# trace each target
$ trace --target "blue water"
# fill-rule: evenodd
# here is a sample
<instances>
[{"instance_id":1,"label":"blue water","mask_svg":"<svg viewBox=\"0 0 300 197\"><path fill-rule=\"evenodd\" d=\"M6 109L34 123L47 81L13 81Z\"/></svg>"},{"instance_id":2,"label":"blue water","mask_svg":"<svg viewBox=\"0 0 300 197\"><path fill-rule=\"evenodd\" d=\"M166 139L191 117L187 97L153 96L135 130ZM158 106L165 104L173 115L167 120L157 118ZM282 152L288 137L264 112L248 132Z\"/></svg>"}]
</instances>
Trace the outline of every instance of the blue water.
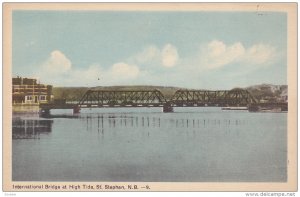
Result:
<instances>
[{"instance_id":1,"label":"blue water","mask_svg":"<svg viewBox=\"0 0 300 197\"><path fill-rule=\"evenodd\" d=\"M285 182L287 178L287 113L250 113L246 111L223 111L219 108L203 108L175 108L175 113L162 113L160 108L143 108L83 109L79 115L72 115L72 110L51 110L52 116L45 118L30 114L14 115L13 120L12 153L12 181L118 181L201 182Z\"/></svg>"}]
</instances>

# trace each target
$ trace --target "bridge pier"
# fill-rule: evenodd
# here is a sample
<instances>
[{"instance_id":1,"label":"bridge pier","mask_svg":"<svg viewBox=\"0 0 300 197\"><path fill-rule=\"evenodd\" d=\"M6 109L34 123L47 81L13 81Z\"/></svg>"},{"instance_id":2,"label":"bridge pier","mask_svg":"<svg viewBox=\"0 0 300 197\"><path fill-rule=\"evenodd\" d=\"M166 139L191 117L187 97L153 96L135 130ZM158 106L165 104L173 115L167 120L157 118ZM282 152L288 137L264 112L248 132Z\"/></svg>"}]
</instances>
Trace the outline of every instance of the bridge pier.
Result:
<instances>
[{"instance_id":1,"label":"bridge pier","mask_svg":"<svg viewBox=\"0 0 300 197\"><path fill-rule=\"evenodd\" d=\"M166 113L173 112L173 108L169 103L165 103L167 104L163 105L163 112Z\"/></svg>"},{"instance_id":2,"label":"bridge pier","mask_svg":"<svg viewBox=\"0 0 300 197\"><path fill-rule=\"evenodd\" d=\"M73 114L77 114L80 113L80 107L79 106L75 106L73 109Z\"/></svg>"}]
</instances>

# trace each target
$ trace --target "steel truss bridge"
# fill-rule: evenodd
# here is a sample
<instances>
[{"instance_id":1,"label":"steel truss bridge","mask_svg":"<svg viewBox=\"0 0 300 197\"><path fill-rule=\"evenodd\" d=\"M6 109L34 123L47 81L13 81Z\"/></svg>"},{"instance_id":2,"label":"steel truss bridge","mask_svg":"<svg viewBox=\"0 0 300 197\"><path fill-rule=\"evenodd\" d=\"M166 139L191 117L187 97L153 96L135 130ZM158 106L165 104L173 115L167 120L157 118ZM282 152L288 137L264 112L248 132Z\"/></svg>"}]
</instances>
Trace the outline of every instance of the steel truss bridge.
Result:
<instances>
[{"instance_id":1,"label":"steel truss bridge","mask_svg":"<svg viewBox=\"0 0 300 197\"><path fill-rule=\"evenodd\" d=\"M200 90L177 90L170 99L166 99L164 95L160 91L155 89L155 90L144 91L134 90L119 91L119 90L114 91L108 90L88 90L81 98L78 103L52 103L40 104L41 111L45 113L49 113L51 109L73 109L74 113L78 113L81 108L93 108L116 107L163 107L163 112L172 112L174 107L193 107L216 106L222 107L226 106L235 107L233 106L248 107L257 103L256 99L246 90L241 89L225 90L216 91Z\"/></svg>"},{"instance_id":2,"label":"steel truss bridge","mask_svg":"<svg viewBox=\"0 0 300 197\"><path fill-rule=\"evenodd\" d=\"M251 104L256 102L255 98L246 90L240 89L233 89L235 90L225 91L216 91L194 90L180 90L176 91L171 100L169 101L172 106L182 107L183 106L247 106Z\"/></svg>"},{"instance_id":3,"label":"steel truss bridge","mask_svg":"<svg viewBox=\"0 0 300 197\"><path fill-rule=\"evenodd\" d=\"M81 108L82 106L87 107L153 107L153 106L157 107L162 106L166 103L166 99L165 99L163 94L158 90L148 91L113 91L93 90L88 90L83 96L79 102L78 104Z\"/></svg>"}]
</instances>

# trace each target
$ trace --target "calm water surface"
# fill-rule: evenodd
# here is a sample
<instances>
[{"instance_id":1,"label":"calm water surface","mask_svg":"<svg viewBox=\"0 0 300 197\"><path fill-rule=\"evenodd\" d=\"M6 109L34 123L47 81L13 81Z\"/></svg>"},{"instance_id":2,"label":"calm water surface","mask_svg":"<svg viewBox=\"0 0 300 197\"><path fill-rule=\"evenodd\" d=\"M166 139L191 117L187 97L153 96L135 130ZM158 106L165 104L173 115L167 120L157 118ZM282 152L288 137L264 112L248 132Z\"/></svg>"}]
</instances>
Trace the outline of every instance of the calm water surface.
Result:
<instances>
[{"instance_id":1,"label":"calm water surface","mask_svg":"<svg viewBox=\"0 0 300 197\"><path fill-rule=\"evenodd\" d=\"M149 109L145 108L133 109L119 109L83 109L79 115L72 115L72 110L51 110L52 116L45 118L32 115L14 115L13 119L12 146L12 181L132 181L189 182L193 181L202 182L247 182L251 181L278 182L285 182L287 178L287 113L250 113L246 111L223 111L219 108L175 108L175 113L162 113L159 108Z\"/></svg>"}]
</instances>

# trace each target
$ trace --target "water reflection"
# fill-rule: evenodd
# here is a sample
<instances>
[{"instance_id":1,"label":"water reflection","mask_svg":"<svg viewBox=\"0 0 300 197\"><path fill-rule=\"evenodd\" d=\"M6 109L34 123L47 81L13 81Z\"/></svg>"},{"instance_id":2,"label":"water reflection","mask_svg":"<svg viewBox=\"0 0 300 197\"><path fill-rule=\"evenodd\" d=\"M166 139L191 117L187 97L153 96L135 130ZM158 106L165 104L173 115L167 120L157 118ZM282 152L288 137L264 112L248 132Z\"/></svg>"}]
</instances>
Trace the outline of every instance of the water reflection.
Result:
<instances>
[{"instance_id":1,"label":"water reflection","mask_svg":"<svg viewBox=\"0 0 300 197\"><path fill-rule=\"evenodd\" d=\"M12 135L13 139L39 139L41 133L51 133L53 121L63 118L72 119L78 119L84 123L85 131L96 131L100 134L104 135L104 132L108 131L108 132L137 130L144 131L149 134L149 132L157 131L166 132L166 131L191 132L195 135L196 131L213 129L218 128L222 128L229 132L231 128L235 128L238 126L247 124L246 120L233 119L235 120L227 119L212 119L203 117L175 117L145 114L143 115L123 114L119 115L115 114L92 114L86 115L85 114L72 116L66 115L49 116L48 119L36 119L34 120L18 118L13 119L13 130Z\"/></svg>"},{"instance_id":2,"label":"water reflection","mask_svg":"<svg viewBox=\"0 0 300 197\"><path fill-rule=\"evenodd\" d=\"M46 134L51 132L52 130L52 128L53 120L41 120L37 119L33 120L29 119L24 119L16 118L12 120L12 139L39 139L41 133L42 134Z\"/></svg>"},{"instance_id":3,"label":"water reflection","mask_svg":"<svg viewBox=\"0 0 300 197\"><path fill-rule=\"evenodd\" d=\"M181 130L185 129L189 130L193 129L202 128L206 129L219 127L228 128L235 127L247 124L247 120L241 120L237 119L233 120L229 119L216 119L194 118L175 118L146 115L142 116L122 115L109 115L99 114L96 116L81 116L80 119L85 119L86 124L86 128L88 131L93 130L93 127L97 126L97 131L102 133L108 130L138 128L143 130L152 129L150 130L157 129L162 131L171 130Z\"/></svg>"},{"instance_id":4,"label":"water reflection","mask_svg":"<svg viewBox=\"0 0 300 197\"><path fill-rule=\"evenodd\" d=\"M25 117L13 122L13 138L23 139L12 141L12 180L17 181L112 181L195 182L221 182L225 181L250 182L286 181L286 114L265 114L232 112L200 113L172 113L168 114L162 113L98 113L82 113L69 118L65 116L48 118L30 117ZM42 140L22 140L30 137L36 137ZM257 161L258 165L251 165L251 161Z\"/></svg>"}]
</instances>

